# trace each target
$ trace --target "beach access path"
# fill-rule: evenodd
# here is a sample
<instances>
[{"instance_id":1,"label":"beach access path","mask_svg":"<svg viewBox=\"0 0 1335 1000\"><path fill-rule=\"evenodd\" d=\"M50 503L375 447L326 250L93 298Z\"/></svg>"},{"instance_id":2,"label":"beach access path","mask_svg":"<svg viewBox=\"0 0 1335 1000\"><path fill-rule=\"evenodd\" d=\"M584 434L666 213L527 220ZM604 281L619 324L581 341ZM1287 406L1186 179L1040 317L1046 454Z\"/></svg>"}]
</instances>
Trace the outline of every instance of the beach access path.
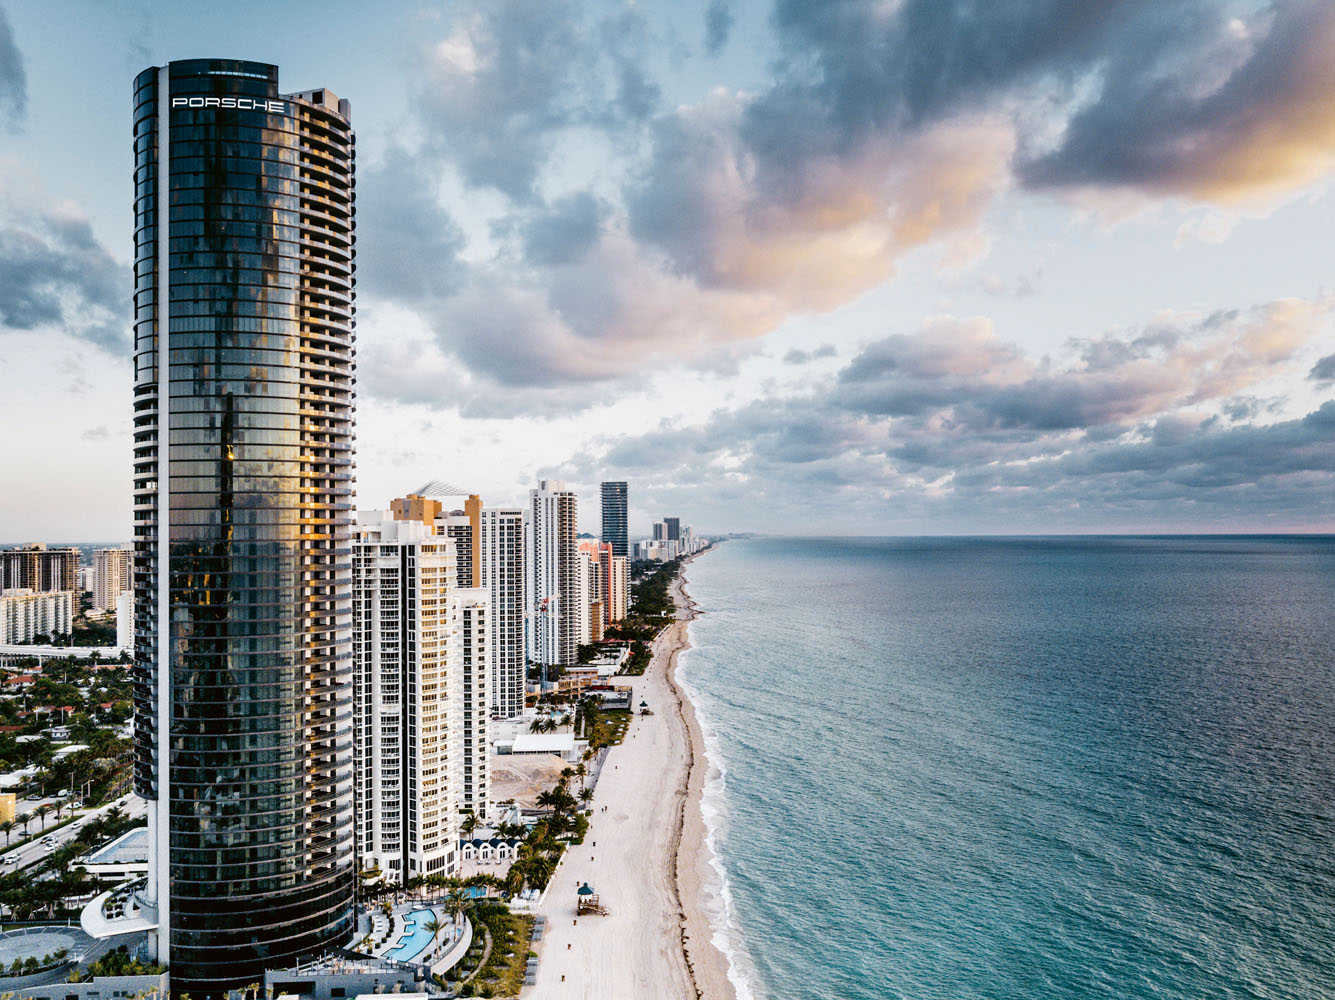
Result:
<instances>
[{"instance_id":1,"label":"beach access path","mask_svg":"<svg viewBox=\"0 0 1335 1000\"><path fill-rule=\"evenodd\" d=\"M654 644L652 661L642 678L617 677L617 683L633 682L635 712L624 742L610 751L596 790L590 828L584 844L570 848L561 862L538 912L547 917L547 933L537 947L539 962L535 986L524 989L523 996L569 1000L608 1000L734 999L724 958L711 943L708 922L699 905L700 884L707 871L699 799L703 784L704 750L692 711L669 679L679 651L688 645L686 621L679 621L665 629ZM576 889L586 881L594 888L609 915L576 917ZM678 578L673 595L688 616L693 614ZM639 716L638 705L643 698L655 714Z\"/></svg>"}]
</instances>

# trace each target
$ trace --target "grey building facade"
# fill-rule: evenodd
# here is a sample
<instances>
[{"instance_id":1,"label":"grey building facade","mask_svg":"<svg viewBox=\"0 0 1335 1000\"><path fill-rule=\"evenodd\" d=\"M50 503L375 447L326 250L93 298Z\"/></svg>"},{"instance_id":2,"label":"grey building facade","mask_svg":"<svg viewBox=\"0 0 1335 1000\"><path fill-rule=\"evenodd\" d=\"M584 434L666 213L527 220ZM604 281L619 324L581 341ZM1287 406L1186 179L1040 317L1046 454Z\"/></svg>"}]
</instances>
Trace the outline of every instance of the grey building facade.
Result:
<instances>
[{"instance_id":1,"label":"grey building facade","mask_svg":"<svg viewBox=\"0 0 1335 1000\"><path fill-rule=\"evenodd\" d=\"M628 522L628 483L624 481L605 481L600 484L601 504L601 541L609 543L613 546L613 555L629 557Z\"/></svg>"}]
</instances>

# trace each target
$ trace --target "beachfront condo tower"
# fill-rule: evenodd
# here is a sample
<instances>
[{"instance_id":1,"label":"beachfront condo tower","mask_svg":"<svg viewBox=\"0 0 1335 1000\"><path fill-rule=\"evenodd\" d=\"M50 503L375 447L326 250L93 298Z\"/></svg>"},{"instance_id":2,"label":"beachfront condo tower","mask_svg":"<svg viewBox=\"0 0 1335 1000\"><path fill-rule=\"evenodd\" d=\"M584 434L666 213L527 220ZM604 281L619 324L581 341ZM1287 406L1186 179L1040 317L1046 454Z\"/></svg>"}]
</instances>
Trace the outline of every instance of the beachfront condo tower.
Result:
<instances>
[{"instance_id":1,"label":"beachfront condo tower","mask_svg":"<svg viewBox=\"0 0 1335 1000\"><path fill-rule=\"evenodd\" d=\"M613 555L625 557L630 556L628 537L628 484L624 481L605 481L600 484L601 500L601 540L612 545Z\"/></svg>"},{"instance_id":2,"label":"beachfront condo tower","mask_svg":"<svg viewBox=\"0 0 1335 1000\"><path fill-rule=\"evenodd\" d=\"M263 971L347 943L353 934L352 554L351 550L354 428L354 147L349 103L325 89L282 94L275 65L200 58L147 69L134 80L135 216L134 389L135 791L149 802L149 871L144 883L84 917L84 927L101 932L126 919L149 932L155 955L169 966L173 993L203 997L263 979Z\"/></svg>"},{"instance_id":3,"label":"beachfront condo tower","mask_svg":"<svg viewBox=\"0 0 1335 1000\"><path fill-rule=\"evenodd\" d=\"M492 671L490 714L500 718L510 718L523 714L525 693L525 633L526 585L524 543L524 511L520 508L484 508L481 514L481 546L482 586L488 591L491 601L489 634Z\"/></svg>"},{"instance_id":4,"label":"beachfront condo tower","mask_svg":"<svg viewBox=\"0 0 1335 1000\"><path fill-rule=\"evenodd\" d=\"M525 548L528 608L526 632L528 658L531 663L542 666L575 664L577 660L580 626L580 571L576 544L577 496L559 480L541 480L537 489L531 490L525 513Z\"/></svg>"},{"instance_id":5,"label":"beachfront condo tower","mask_svg":"<svg viewBox=\"0 0 1335 1000\"><path fill-rule=\"evenodd\" d=\"M465 698L486 680L485 649L475 648L475 633L485 625L486 593L457 586L457 542L423 520L397 520L385 511L360 511L354 546L355 609L355 689L358 859L362 870L379 870L388 882L400 883L422 875L453 876L458 872L460 811L464 806L465 760ZM480 675L466 681L469 669Z\"/></svg>"},{"instance_id":6,"label":"beachfront condo tower","mask_svg":"<svg viewBox=\"0 0 1335 1000\"><path fill-rule=\"evenodd\" d=\"M427 526L435 537L453 539L456 571L451 598L457 600L457 628L462 638L461 650L463 697L461 730L457 724L452 734L461 740L455 749L463 761L462 791L459 809L485 818L489 792L488 733L491 714L493 677L490 596L484 581L483 532L484 505L480 497L433 480L415 492L391 502L391 514L395 520L412 520ZM462 507L454 507L452 503L462 499Z\"/></svg>"}]
</instances>

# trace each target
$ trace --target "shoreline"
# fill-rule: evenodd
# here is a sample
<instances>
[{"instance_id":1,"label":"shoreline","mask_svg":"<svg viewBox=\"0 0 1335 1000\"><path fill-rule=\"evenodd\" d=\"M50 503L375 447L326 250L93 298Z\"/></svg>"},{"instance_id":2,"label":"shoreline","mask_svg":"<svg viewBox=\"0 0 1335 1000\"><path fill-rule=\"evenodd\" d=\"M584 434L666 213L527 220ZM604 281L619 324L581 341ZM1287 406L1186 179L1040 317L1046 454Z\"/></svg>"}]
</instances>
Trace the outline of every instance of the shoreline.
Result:
<instances>
[{"instance_id":1,"label":"shoreline","mask_svg":"<svg viewBox=\"0 0 1335 1000\"><path fill-rule=\"evenodd\" d=\"M710 851L702 808L709 763L703 736L694 706L676 676L680 654L690 647L689 624L701 613L697 604L686 590L685 570L695 556L684 561L670 588L677 610L677 622L671 627L680 631L666 661L665 680L674 697L678 717L686 733L686 769L681 788L681 801L673 842L672 861L675 871L674 887L681 924L681 942L682 954L698 997L707 1000L736 1000L737 994L729 976L729 961L713 942L714 931L703 905L702 893L705 882L709 877Z\"/></svg>"},{"instance_id":2,"label":"shoreline","mask_svg":"<svg viewBox=\"0 0 1335 1000\"><path fill-rule=\"evenodd\" d=\"M643 676L616 678L632 687L632 706L643 700L654 709L648 714L633 714L623 742L611 749L597 782L585 844L571 846L563 855L536 912L546 918L546 933L532 946L539 956L535 978L520 994L550 1000L605 1000L612 997L652 1000L736 1000L726 957L713 943L713 932L701 893L711 873L701 802L708 769L702 734L691 703L674 677L680 652L689 647L688 625L698 613L679 573L670 586L677 618L653 640L651 660ZM606 913L578 915L576 890L585 883L592 887Z\"/></svg>"}]
</instances>

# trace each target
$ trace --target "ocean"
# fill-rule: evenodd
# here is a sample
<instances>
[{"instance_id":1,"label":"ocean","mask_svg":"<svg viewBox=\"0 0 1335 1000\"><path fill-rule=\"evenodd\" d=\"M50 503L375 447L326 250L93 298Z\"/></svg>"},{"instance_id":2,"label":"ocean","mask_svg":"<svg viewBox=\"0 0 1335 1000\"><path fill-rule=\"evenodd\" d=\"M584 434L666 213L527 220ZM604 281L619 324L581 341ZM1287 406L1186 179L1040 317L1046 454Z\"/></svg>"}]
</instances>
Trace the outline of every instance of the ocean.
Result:
<instances>
[{"instance_id":1,"label":"ocean","mask_svg":"<svg viewBox=\"0 0 1335 1000\"><path fill-rule=\"evenodd\" d=\"M753 539L729 541L687 567L688 589L701 607L680 674L702 720L710 764L704 807L718 880L705 899L742 1000L804 998L942 1000L1141 998L1308 1000L1335 997L1335 537L1216 536L1016 539Z\"/></svg>"}]
</instances>

